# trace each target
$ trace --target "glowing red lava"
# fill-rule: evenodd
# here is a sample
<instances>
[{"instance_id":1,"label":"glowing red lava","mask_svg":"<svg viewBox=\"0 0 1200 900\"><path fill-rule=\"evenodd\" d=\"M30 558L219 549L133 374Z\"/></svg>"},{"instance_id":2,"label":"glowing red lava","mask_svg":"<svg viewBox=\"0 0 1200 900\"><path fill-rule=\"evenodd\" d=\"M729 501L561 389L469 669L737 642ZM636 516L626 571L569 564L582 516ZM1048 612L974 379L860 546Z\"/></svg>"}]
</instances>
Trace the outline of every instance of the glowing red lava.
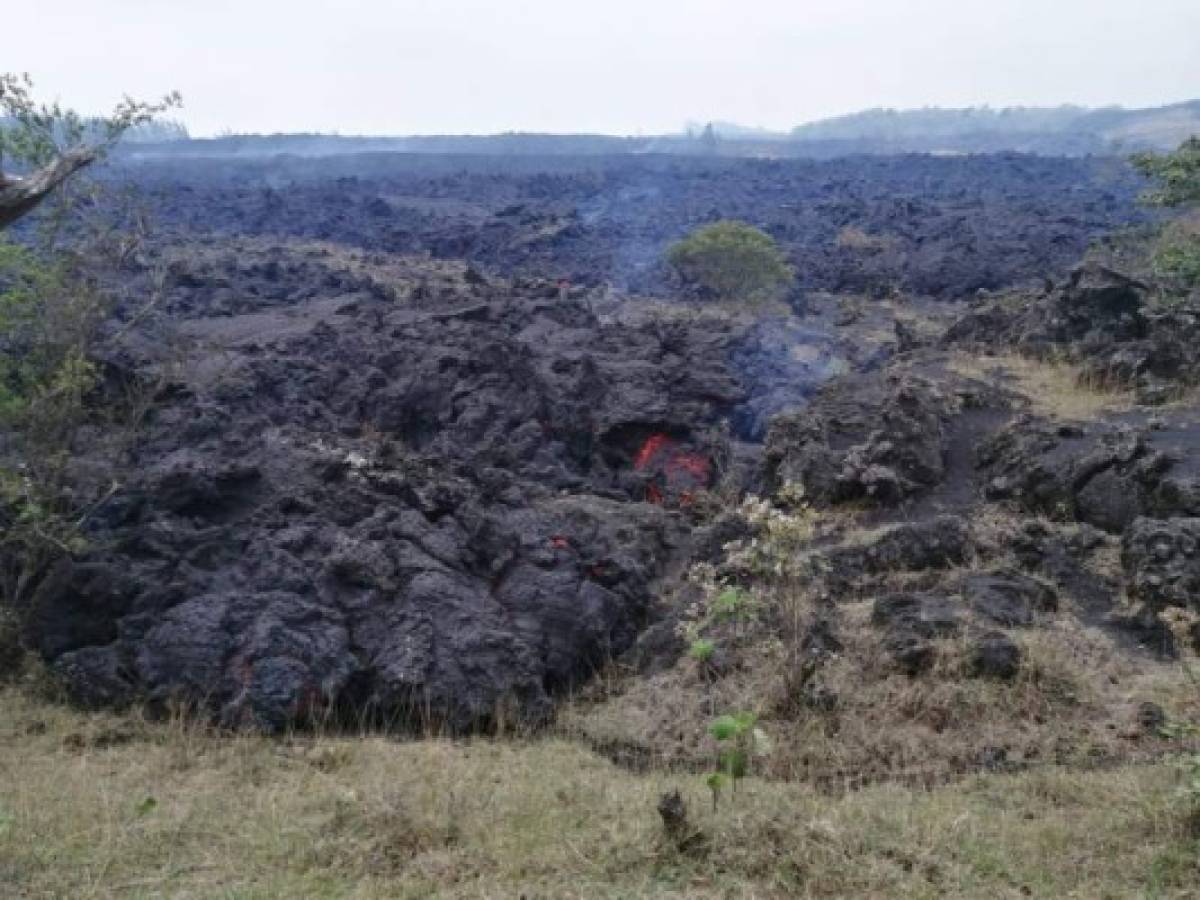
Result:
<instances>
[{"instance_id":1,"label":"glowing red lava","mask_svg":"<svg viewBox=\"0 0 1200 900\"><path fill-rule=\"evenodd\" d=\"M690 504L696 489L706 487L710 481L711 471L711 462L706 456L680 449L678 441L663 433L656 433L649 436L634 457L634 469L649 473L652 477L646 488L646 501L653 503L663 503L669 496L682 505Z\"/></svg>"},{"instance_id":2,"label":"glowing red lava","mask_svg":"<svg viewBox=\"0 0 1200 900\"><path fill-rule=\"evenodd\" d=\"M634 460L634 468L639 471L645 468L665 449L672 448L676 444L667 434L657 433L649 437L638 452Z\"/></svg>"}]
</instances>

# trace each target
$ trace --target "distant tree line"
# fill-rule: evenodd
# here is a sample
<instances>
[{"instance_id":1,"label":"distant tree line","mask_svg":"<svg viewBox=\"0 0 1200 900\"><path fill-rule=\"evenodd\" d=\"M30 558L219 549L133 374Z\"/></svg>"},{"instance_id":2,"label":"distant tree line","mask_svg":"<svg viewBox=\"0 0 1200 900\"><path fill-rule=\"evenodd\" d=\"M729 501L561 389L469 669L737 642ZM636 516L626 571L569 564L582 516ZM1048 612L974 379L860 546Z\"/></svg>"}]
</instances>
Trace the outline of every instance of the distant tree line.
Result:
<instances>
[{"instance_id":1,"label":"distant tree line","mask_svg":"<svg viewBox=\"0 0 1200 900\"><path fill-rule=\"evenodd\" d=\"M1065 131L1078 127L1078 122L1094 111L1080 106L1064 105L1055 107L1016 107L992 108L987 106L952 109L933 107L909 110L877 108L806 124L793 129L792 137L802 139L822 140L945 138L980 133L1019 133Z\"/></svg>"},{"instance_id":2,"label":"distant tree line","mask_svg":"<svg viewBox=\"0 0 1200 900\"><path fill-rule=\"evenodd\" d=\"M792 130L791 140L811 144L826 142L862 142L915 151L944 147L969 152L1003 149L1015 149L1043 153L1066 153L1109 152L1123 145L1131 149L1146 147L1167 149L1200 129L1200 102L1195 100L1158 108L1128 109L1116 106L1091 108L1069 105L1050 107L973 107L954 109L935 107L907 110L879 108L802 125Z\"/></svg>"}]
</instances>

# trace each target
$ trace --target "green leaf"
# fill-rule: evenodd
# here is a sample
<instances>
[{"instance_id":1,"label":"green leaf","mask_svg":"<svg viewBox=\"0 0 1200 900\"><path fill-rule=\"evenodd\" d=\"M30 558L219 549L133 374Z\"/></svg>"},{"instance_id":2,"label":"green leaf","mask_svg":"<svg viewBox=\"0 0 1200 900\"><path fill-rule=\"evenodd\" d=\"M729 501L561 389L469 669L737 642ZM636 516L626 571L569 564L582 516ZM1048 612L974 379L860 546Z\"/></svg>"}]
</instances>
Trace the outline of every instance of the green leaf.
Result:
<instances>
[{"instance_id":1,"label":"green leaf","mask_svg":"<svg viewBox=\"0 0 1200 900\"><path fill-rule=\"evenodd\" d=\"M700 638L693 641L689 649L689 654L692 659L702 662L707 662L714 656L716 648L714 642L708 639Z\"/></svg>"},{"instance_id":2,"label":"green leaf","mask_svg":"<svg viewBox=\"0 0 1200 900\"><path fill-rule=\"evenodd\" d=\"M144 816L154 811L158 805L158 801L152 796L147 796L137 806L136 811L138 816Z\"/></svg>"},{"instance_id":3,"label":"green leaf","mask_svg":"<svg viewBox=\"0 0 1200 900\"><path fill-rule=\"evenodd\" d=\"M709 724L708 732L718 741L725 741L737 736L739 727L737 719L733 716L729 715L722 715Z\"/></svg>"}]
</instances>

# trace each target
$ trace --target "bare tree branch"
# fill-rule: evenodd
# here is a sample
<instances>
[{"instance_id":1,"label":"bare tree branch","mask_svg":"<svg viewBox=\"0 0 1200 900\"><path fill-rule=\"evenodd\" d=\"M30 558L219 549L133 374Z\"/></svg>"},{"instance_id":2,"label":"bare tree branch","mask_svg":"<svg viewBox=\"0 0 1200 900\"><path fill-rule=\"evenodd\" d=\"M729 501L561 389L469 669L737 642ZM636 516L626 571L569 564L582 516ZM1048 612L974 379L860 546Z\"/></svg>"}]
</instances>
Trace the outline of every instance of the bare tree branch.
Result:
<instances>
[{"instance_id":1,"label":"bare tree branch","mask_svg":"<svg viewBox=\"0 0 1200 900\"><path fill-rule=\"evenodd\" d=\"M56 188L72 175L94 161L98 155L96 149L91 147L78 147L67 151L43 167L24 178L13 178L0 175L0 230L6 228L18 219L30 212Z\"/></svg>"}]
</instances>

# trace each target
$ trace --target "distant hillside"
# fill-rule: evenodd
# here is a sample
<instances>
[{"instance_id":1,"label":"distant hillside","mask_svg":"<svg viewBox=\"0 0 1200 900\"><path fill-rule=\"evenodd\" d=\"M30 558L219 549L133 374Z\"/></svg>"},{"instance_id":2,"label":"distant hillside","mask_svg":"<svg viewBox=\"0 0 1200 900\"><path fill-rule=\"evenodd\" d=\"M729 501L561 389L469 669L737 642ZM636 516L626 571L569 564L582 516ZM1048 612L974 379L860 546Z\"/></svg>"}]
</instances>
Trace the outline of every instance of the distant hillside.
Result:
<instances>
[{"instance_id":1,"label":"distant hillside","mask_svg":"<svg viewBox=\"0 0 1200 900\"><path fill-rule=\"evenodd\" d=\"M128 158L187 157L308 156L372 153L468 154L521 157L596 156L656 153L674 155L777 158L795 157L826 158L858 154L1019 152L1050 156L1112 155L1143 149L1172 149L1192 134L1200 133L1200 99L1156 108L1132 110L1114 106L1092 109L1077 106L899 110L875 109L803 125L786 134L719 121L711 123L714 137L705 135L707 124L689 123L685 133L632 137L592 134L548 134L513 132L491 135L448 135L361 137L314 134L230 135L205 139L188 139L182 127L169 122L156 133L142 134L121 152Z\"/></svg>"},{"instance_id":2,"label":"distant hillside","mask_svg":"<svg viewBox=\"0 0 1200 900\"><path fill-rule=\"evenodd\" d=\"M935 107L911 110L875 109L809 123L795 128L790 136L794 141L818 144L872 145L879 150L930 152L971 152L1008 150L1072 154L1172 148L1200 129L1200 99L1161 107L1142 109L1125 109L1117 106L1092 109L1076 106L943 109Z\"/></svg>"},{"instance_id":3,"label":"distant hillside","mask_svg":"<svg viewBox=\"0 0 1200 900\"><path fill-rule=\"evenodd\" d=\"M742 125L738 123L718 120L710 122L703 122L689 121L684 128L685 133L690 137L697 138L703 133L706 127L711 126L718 138L737 139L779 140L787 138L787 133L759 127Z\"/></svg>"},{"instance_id":4,"label":"distant hillside","mask_svg":"<svg viewBox=\"0 0 1200 900\"><path fill-rule=\"evenodd\" d=\"M1079 120L1080 130L1091 130L1099 134L1112 145L1124 149L1173 149L1189 137L1200 133L1200 99L1166 106L1140 110L1100 109L1089 112Z\"/></svg>"}]
</instances>

